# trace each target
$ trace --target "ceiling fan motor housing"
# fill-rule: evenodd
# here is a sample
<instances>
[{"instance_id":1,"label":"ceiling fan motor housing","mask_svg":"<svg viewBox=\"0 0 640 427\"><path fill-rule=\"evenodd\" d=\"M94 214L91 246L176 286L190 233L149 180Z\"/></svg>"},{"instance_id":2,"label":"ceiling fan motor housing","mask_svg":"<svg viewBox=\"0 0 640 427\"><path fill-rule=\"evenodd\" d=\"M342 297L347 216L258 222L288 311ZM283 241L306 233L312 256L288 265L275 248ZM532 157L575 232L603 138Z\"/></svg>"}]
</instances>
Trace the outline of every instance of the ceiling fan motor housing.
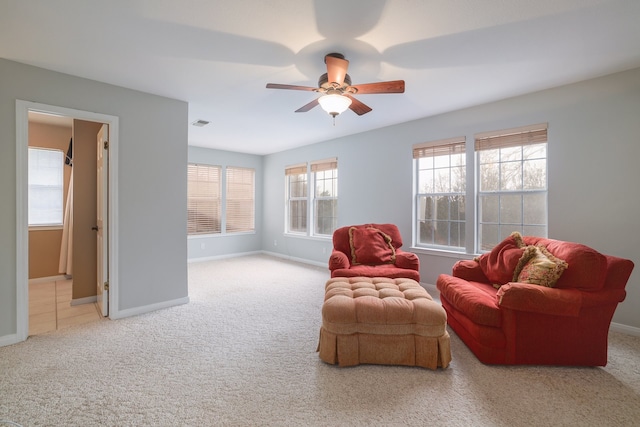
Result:
<instances>
[{"instance_id":1,"label":"ceiling fan motor housing","mask_svg":"<svg viewBox=\"0 0 640 427\"><path fill-rule=\"evenodd\" d=\"M318 86L319 88L328 89L332 89L330 88L336 89L341 88L343 89L351 85L351 79L349 75L347 74L345 75L344 80L342 86L340 86L336 87L335 82L329 82L328 79L328 73L323 73L320 77L318 81Z\"/></svg>"}]
</instances>

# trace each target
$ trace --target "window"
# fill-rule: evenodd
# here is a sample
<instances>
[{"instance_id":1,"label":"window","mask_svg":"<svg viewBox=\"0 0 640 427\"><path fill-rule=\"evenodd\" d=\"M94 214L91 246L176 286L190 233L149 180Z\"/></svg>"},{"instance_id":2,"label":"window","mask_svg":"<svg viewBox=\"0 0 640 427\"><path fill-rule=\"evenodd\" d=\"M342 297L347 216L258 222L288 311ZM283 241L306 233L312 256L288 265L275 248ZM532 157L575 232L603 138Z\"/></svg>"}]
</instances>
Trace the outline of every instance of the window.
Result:
<instances>
[{"instance_id":1,"label":"window","mask_svg":"<svg viewBox=\"0 0 640 427\"><path fill-rule=\"evenodd\" d=\"M29 147L28 152L28 226L62 226L63 222L64 190L63 170L64 160L64 153L60 150L33 148Z\"/></svg>"},{"instance_id":2,"label":"window","mask_svg":"<svg viewBox=\"0 0 640 427\"><path fill-rule=\"evenodd\" d=\"M337 227L337 213L338 181L337 158L332 158L323 160L289 166L285 169L286 185L286 233L320 236L324 237L331 236ZM309 230L308 223L314 224Z\"/></svg>"},{"instance_id":3,"label":"window","mask_svg":"<svg viewBox=\"0 0 640 427\"><path fill-rule=\"evenodd\" d=\"M337 159L330 159L311 163L311 172L313 176L314 188L313 202L314 234L331 236L337 227L337 182L338 178L337 163Z\"/></svg>"},{"instance_id":4,"label":"window","mask_svg":"<svg viewBox=\"0 0 640 427\"><path fill-rule=\"evenodd\" d=\"M255 230L255 172L253 169L233 167L226 167L226 233L239 232L250 232Z\"/></svg>"},{"instance_id":5,"label":"window","mask_svg":"<svg viewBox=\"0 0 640 427\"><path fill-rule=\"evenodd\" d=\"M287 185L287 227L286 231L292 233L307 233L307 193L308 195L307 166L306 164L292 166L285 169L285 173Z\"/></svg>"},{"instance_id":6,"label":"window","mask_svg":"<svg viewBox=\"0 0 640 427\"><path fill-rule=\"evenodd\" d=\"M416 235L415 239L417 246L434 246L457 250L462 250L465 246L465 220L466 168L465 137L454 138L414 145L413 150L416 174L416 199L415 203Z\"/></svg>"},{"instance_id":7,"label":"window","mask_svg":"<svg viewBox=\"0 0 640 427\"><path fill-rule=\"evenodd\" d=\"M188 164L188 234L213 234L221 232L221 167L217 166L193 164Z\"/></svg>"},{"instance_id":8,"label":"window","mask_svg":"<svg viewBox=\"0 0 640 427\"><path fill-rule=\"evenodd\" d=\"M496 132L487 132L475 136L475 145L478 183L477 204L478 219L477 232L478 250L483 251L489 250L512 232L517 231L524 235L547 237L547 124L542 124Z\"/></svg>"}]
</instances>

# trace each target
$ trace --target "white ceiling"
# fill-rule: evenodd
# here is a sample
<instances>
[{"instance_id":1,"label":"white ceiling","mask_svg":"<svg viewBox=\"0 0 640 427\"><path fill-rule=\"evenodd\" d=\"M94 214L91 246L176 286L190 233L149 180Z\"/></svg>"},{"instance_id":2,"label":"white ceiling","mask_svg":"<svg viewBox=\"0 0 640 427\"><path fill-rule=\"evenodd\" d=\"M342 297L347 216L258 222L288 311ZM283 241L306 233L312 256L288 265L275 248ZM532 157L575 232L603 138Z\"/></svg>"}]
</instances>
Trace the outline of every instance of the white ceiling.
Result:
<instances>
[{"instance_id":1,"label":"white ceiling","mask_svg":"<svg viewBox=\"0 0 640 427\"><path fill-rule=\"evenodd\" d=\"M202 128L189 125L189 144L239 152L266 154L356 133L628 69L640 67L640 0L196 0L1 0L0 5L0 57L53 70L189 102L189 123L202 118L212 123ZM407 85L405 94L369 94L356 97L374 110L360 117L349 110L336 118L336 125L318 106L307 113L293 113L318 95L313 92L265 89L266 82L315 86L320 75L325 72L324 55L330 52L342 52L350 62L349 73L354 84L403 79Z\"/></svg>"}]
</instances>

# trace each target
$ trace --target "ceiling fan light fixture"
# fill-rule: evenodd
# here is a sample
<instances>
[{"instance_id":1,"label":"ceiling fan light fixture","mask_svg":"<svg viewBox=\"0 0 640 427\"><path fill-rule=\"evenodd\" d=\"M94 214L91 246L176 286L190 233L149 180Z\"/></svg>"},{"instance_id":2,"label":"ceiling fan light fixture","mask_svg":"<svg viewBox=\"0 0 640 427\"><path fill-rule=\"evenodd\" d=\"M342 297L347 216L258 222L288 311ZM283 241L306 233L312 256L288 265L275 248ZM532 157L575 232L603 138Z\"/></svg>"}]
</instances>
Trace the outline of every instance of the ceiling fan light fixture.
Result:
<instances>
[{"instance_id":1,"label":"ceiling fan light fixture","mask_svg":"<svg viewBox=\"0 0 640 427\"><path fill-rule=\"evenodd\" d=\"M324 95L319 98L318 101L323 110L327 112L330 115L334 117L340 114L348 109L352 102L350 98L342 95L336 94L327 94L329 95Z\"/></svg>"}]
</instances>

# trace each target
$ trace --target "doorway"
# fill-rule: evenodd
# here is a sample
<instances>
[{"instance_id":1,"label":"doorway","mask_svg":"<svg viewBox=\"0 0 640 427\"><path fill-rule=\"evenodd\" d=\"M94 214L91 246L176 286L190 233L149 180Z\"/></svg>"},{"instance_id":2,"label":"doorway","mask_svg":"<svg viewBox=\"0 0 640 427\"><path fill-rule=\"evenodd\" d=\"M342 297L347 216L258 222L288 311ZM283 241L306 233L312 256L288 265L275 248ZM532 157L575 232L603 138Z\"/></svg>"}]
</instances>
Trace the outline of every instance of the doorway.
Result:
<instances>
[{"instance_id":1,"label":"doorway","mask_svg":"<svg viewBox=\"0 0 640 427\"><path fill-rule=\"evenodd\" d=\"M29 112L46 114L86 121L106 124L108 145L104 153L107 160L107 172L104 179L105 197L107 211L104 238L109 245L105 259L104 272L109 278L109 294L104 294L110 306L109 317L117 317L118 310L117 295L118 286L117 273L117 258L113 255L117 253L117 179L118 117L55 106L17 100L16 105L16 163L17 167L16 212L16 221L17 239L16 246L17 274L16 289L17 301L16 320L18 341L23 341L28 337L29 325L29 258L28 217L28 171ZM93 281L94 287L98 282L96 277Z\"/></svg>"}]
</instances>

